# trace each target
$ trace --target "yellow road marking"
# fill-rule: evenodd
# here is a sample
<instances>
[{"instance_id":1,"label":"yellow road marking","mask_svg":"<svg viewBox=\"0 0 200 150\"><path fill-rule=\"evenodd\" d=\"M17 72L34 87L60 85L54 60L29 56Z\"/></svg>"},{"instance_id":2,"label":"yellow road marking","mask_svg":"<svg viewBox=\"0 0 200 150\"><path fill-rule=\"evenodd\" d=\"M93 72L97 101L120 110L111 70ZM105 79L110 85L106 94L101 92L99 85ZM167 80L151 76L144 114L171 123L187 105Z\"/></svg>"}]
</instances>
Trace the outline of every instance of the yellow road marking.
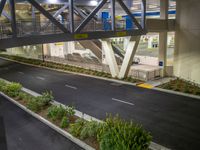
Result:
<instances>
[{"instance_id":1,"label":"yellow road marking","mask_svg":"<svg viewBox=\"0 0 200 150\"><path fill-rule=\"evenodd\" d=\"M144 84L139 84L138 87L140 87L148 89L152 89L153 87L153 86L149 84L143 83Z\"/></svg>"}]
</instances>

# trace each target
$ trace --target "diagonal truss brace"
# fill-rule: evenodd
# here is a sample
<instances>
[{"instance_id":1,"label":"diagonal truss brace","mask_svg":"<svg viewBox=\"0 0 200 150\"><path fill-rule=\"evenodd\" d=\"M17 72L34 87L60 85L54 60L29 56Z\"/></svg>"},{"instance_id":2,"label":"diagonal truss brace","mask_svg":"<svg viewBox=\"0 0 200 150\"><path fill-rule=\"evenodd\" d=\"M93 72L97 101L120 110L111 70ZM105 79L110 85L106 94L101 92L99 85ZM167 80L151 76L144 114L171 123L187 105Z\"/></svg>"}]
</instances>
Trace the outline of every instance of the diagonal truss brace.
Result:
<instances>
[{"instance_id":1,"label":"diagonal truss brace","mask_svg":"<svg viewBox=\"0 0 200 150\"><path fill-rule=\"evenodd\" d=\"M55 18L57 18L67 7L68 9L69 4L67 2L64 6L57 11L55 13L53 16ZM41 29L42 31L50 25L51 21L49 21L44 25L43 25Z\"/></svg>"},{"instance_id":2,"label":"diagonal truss brace","mask_svg":"<svg viewBox=\"0 0 200 150\"><path fill-rule=\"evenodd\" d=\"M89 14L77 28L75 31L76 32L80 32L87 24L94 16L104 5L107 1L108 0L102 0L94 10Z\"/></svg>"},{"instance_id":3,"label":"diagonal truss brace","mask_svg":"<svg viewBox=\"0 0 200 150\"><path fill-rule=\"evenodd\" d=\"M3 10L6 3L6 0L1 0L0 5L0 17L1 15Z\"/></svg>"},{"instance_id":4,"label":"diagonal truss brace","mask_svg":"<svg viewBox=\"0 0 200 150\"><path fill-rule=\"evenodd\" d=\"M128 8L127 7L122 0L117 0L118 2L127 14L130 16L132 20L138 28L138 29L142 30L142 26L140 25L136 19L132 14Z\"/></svg>"},{"instance_id":5,"label":"diagonal truss brace","mask_svg":"<svg viewBox=\"0 0 200 150\"><path fill-rule=\"evenodd\" d=\"M59 22L48 12L42 7L34 0L26 0L30 3L37 9L47 18L55 25L61 30L65 33L69 33L69 31Z\"/></svg>"}]
</instances>

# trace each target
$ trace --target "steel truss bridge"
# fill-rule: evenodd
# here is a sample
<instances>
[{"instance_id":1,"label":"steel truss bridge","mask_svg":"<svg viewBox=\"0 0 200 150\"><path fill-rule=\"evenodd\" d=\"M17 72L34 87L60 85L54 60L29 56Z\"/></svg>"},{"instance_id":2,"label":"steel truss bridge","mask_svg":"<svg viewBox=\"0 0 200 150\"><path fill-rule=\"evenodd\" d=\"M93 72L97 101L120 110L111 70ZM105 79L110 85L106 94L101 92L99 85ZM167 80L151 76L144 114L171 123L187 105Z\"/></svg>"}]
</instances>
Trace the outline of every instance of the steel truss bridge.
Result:
<instances>
[{"instance_id":1,"label":"steel truss bridge","mask_svg":"<svg viewBox=\"0 0 200 150\"><path fill-rule=\"evenodd\" d=\"M0 14L5 16L9 22L0 22L0 49L15 47L19 46L37 44L59 42L69 41L84 40L99 39L116 37L131 36L137 36L146 34L146 7L146 0L141 0L141 14L140 18L136 18L129 9L126 5L123 0L104 0L98 1L98 4L87 14L82 11L83 6L77 6L78 2L74 0L60 0L59 3L63 6L53 14L51 13L42 6L46 2L42 0L25 0L27 1L19 0L0 0ZM16 20L16 3L30 4L32 8L32 20ZM131 29L126 29L124 25L125 21L116 19L116 2L120 5L121 9L123 9L134 25ZM109 5L110 18L107 21L110 26L109 30L104 28L104 23L102 20L98 19L96 15L100 9L106 6L104 5ZM36 20L36 10L48 19L47 21ZM58 16L62 13L68 11L68 16L66 19L58 20ZM3 10L6 5L10 6L9 7L9 13ZM80 17L80 20L75 20L75 15ZM47 3L50 4L55 4L53 3ZM120 27L118 26L120 23Z\"/></svg>"}]
</instances>

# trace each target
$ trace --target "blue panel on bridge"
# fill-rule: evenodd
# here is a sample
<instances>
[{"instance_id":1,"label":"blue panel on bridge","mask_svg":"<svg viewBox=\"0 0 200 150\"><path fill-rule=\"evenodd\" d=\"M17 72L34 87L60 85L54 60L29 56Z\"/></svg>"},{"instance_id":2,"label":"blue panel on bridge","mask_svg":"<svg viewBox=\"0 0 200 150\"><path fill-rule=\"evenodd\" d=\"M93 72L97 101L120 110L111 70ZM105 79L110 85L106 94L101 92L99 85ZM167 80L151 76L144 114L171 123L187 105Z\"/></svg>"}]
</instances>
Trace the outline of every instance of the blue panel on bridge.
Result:
<instances>
[{"instance_id":1,"label":"blue panel on bridge","mask_svg":"<svg viewBox=\"0 0 200 150\"><path fill-rule=\"evenodd\" d=\"M126 21L126 30L129 30L133 29L134 24L130 16L124 16L124 17Z\"/></svg>"},{"instance_id":2,"label":"blue panel on bridge","mask_svg":"<svg viewBox=\"0 0 200 150\"><path fill-rule=\"evenodd\" d=\"M104 30L107 31L111 30L111 26L109 22L109 17L110 19L109 12L102 12L102 15L103 27Z\"/></svg>"}]
</instances>

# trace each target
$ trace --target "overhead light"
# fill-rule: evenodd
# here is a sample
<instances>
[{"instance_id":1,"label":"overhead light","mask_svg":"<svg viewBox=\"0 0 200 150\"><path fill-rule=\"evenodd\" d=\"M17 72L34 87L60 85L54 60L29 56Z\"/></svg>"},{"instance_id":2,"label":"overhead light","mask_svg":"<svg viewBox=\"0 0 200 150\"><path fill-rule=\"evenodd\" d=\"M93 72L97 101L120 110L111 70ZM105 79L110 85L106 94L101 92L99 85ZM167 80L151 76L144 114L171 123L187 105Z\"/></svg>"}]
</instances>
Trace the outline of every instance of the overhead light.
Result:
<instances>
[{"instance_id":1,"label":"overhead light","mask_svg":"<svg viewBox=\"0 0 200 150\"><path fill-rule=\"evenodd\" d=\"M91 5L95 6L99 3L95 0L91 0L90 3Z\"/></svg>"}]
</instances>

